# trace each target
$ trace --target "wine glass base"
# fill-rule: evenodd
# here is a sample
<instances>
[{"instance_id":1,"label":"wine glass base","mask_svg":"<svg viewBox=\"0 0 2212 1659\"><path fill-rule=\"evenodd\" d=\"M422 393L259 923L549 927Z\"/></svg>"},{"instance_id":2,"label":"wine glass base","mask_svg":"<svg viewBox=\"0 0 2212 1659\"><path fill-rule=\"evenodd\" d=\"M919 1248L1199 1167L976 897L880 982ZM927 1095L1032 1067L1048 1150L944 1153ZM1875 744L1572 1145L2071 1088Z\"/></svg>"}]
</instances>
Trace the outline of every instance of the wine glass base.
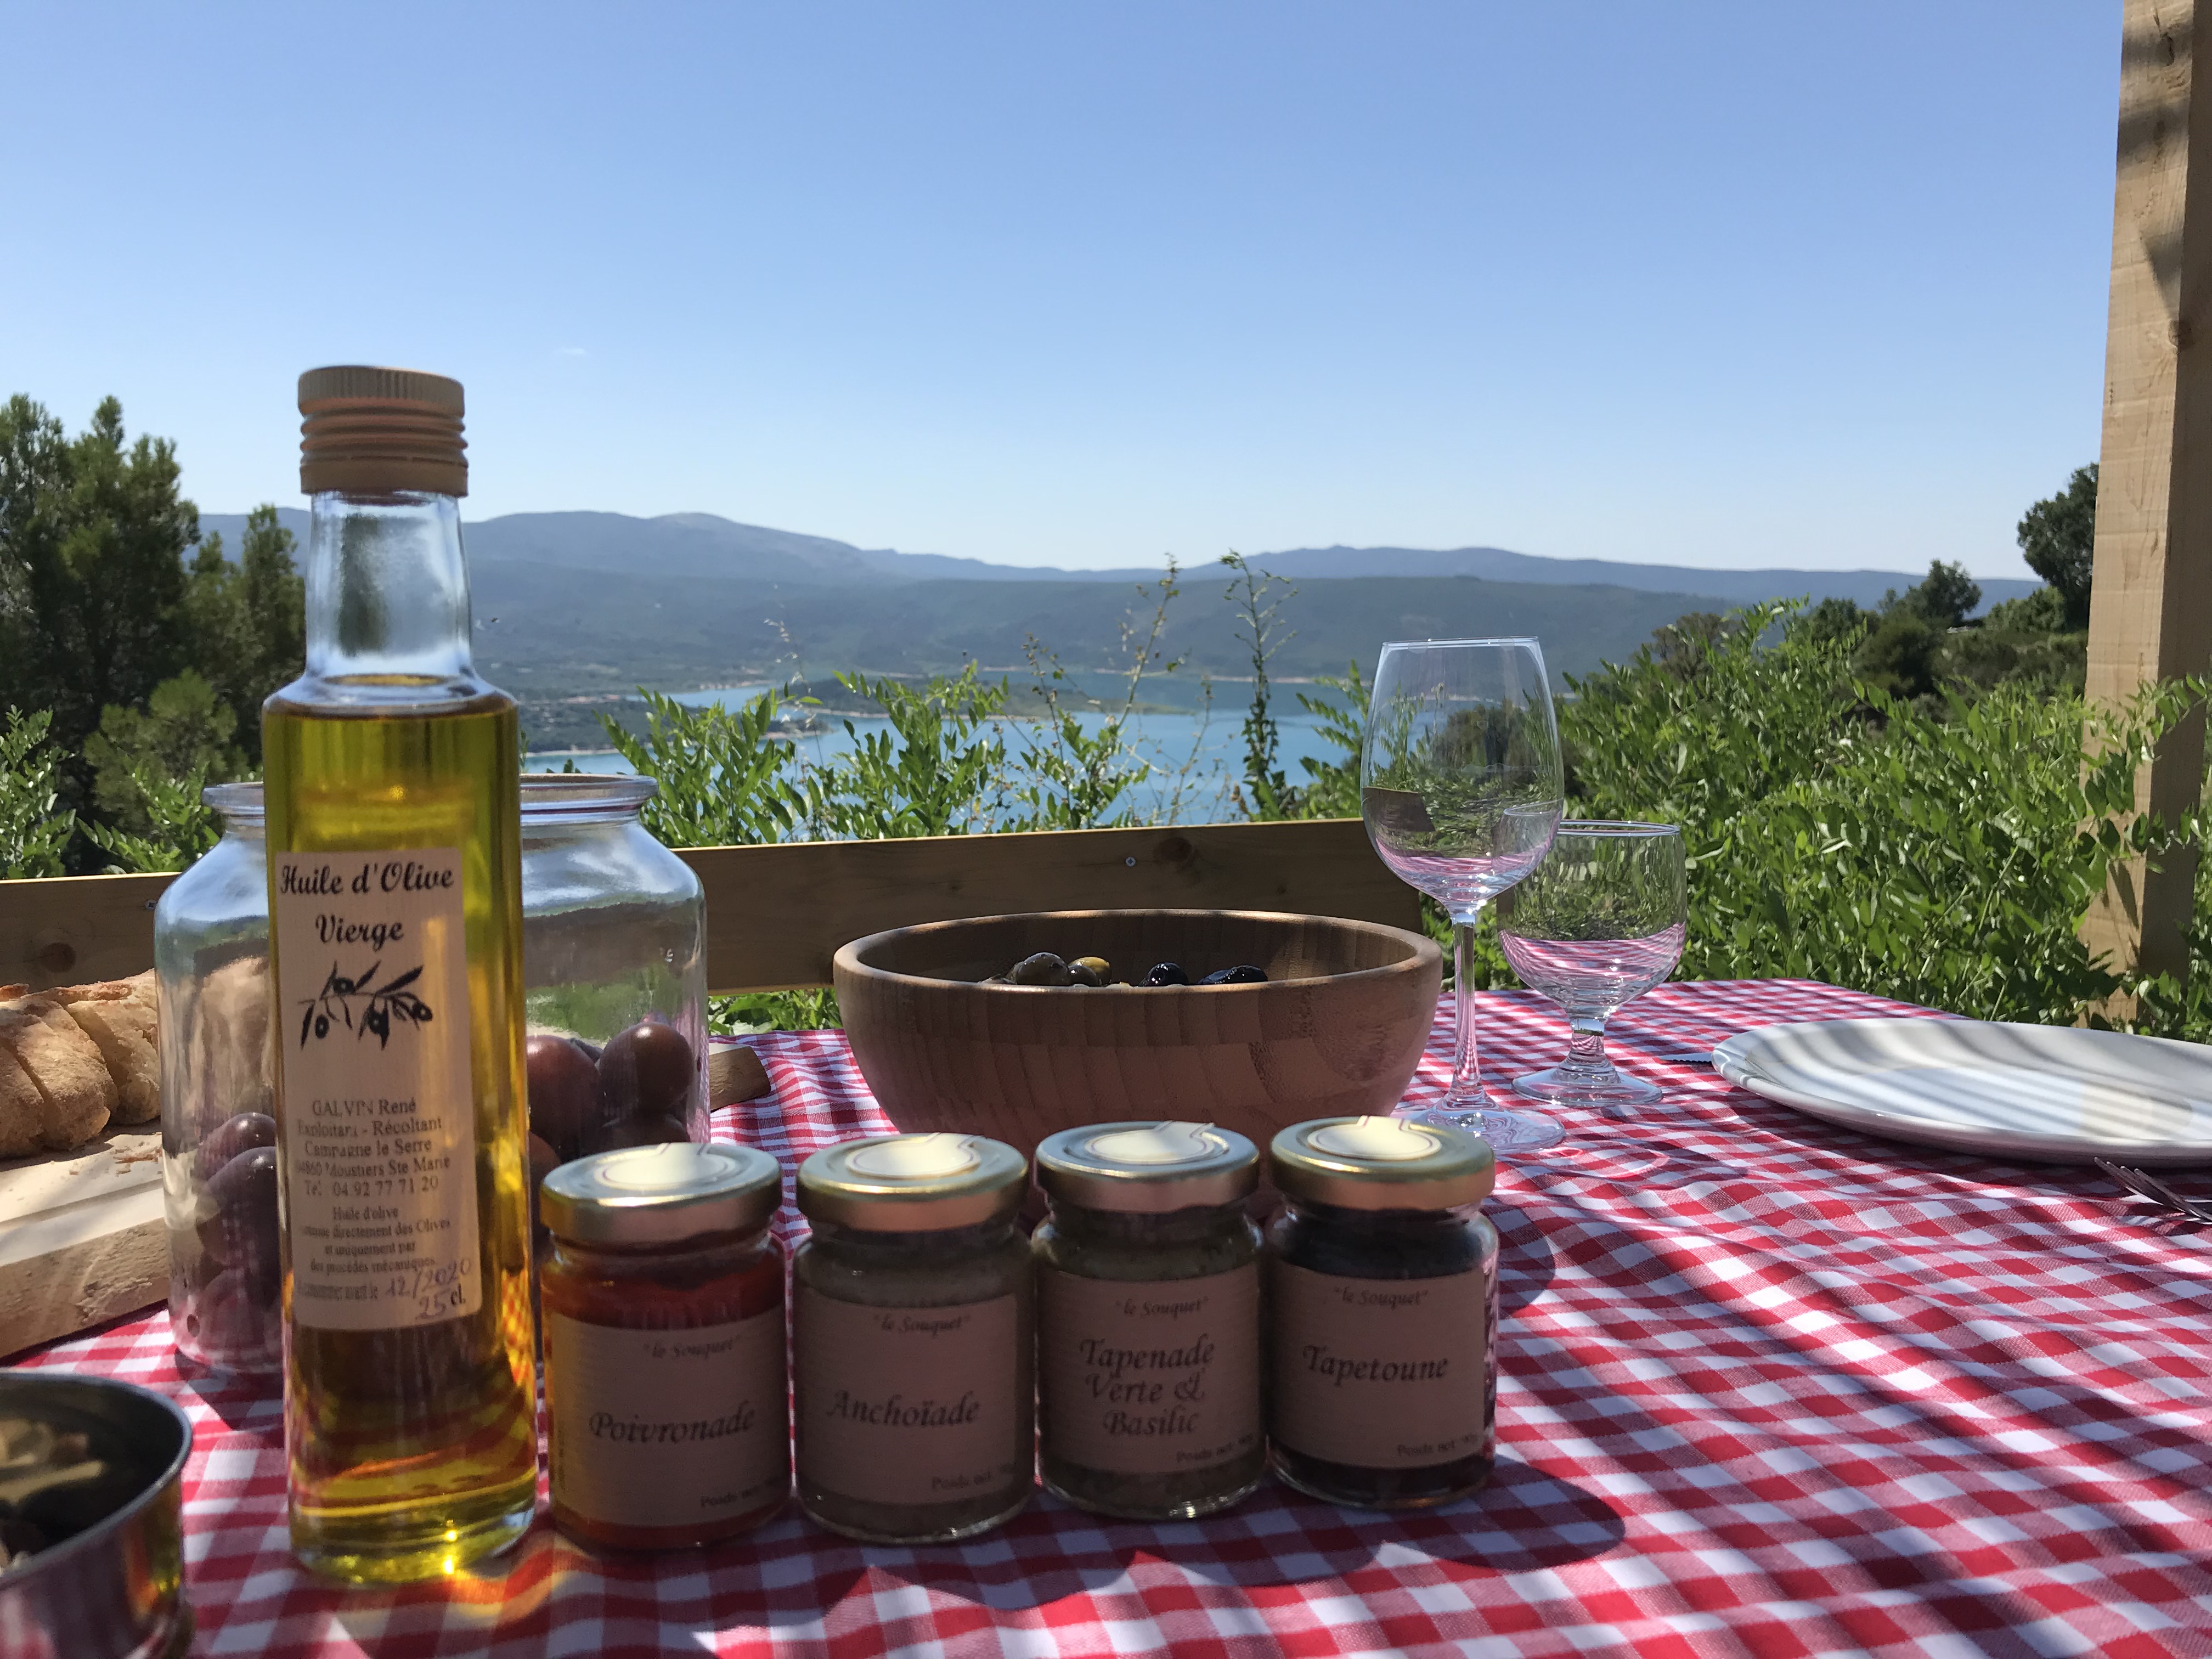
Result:
<instances>
[{"instance_id":1,"label":"wine glass base","mask_svg":"<svg viewBox=\"0 0 2212 1659\"><path fill-rule=\"evenodd\" d=\"M1516 1094L1553 1103L1598 1108L1632 1107L1656 1103L1663 1091L1650 1082L1612 1070L1610 1076L1594 1078L1585 1072L1561 1066L1516 1077L1511 1086Z\"/></svg>"},{"instance_id":2,"label":"wine glass base","mask_svg":"<svg viewBox=\"0 0 2212 1659\"><path fill-rule=\"evenodd\" d=\"M1498 1156L1539 1151L1555 1145L1564 1138L1565 1131L1556 1121L1542 1114L1507 1109L1496 1105L1486 1096L1477 1101L1447 1101L1406 1114L1413 1122L1460 1129L1481 1136Z\"/></svg>"}]
</instances>

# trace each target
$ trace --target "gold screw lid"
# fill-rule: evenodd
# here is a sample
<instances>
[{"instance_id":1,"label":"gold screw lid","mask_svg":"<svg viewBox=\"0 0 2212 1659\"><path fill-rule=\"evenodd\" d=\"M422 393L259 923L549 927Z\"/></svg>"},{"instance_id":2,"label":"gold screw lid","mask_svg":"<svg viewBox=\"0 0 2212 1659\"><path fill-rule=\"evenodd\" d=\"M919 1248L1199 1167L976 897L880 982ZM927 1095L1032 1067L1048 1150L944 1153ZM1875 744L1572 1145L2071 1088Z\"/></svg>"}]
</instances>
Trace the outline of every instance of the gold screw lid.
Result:
<instances>
[{"instance_id":1,"label":"gold screw lid","mask_svg":"<svg viewBox=\"0 0 2212 1659\"><path fill-rule=\"evenodd\" d=\"M298 380L298 404L302 416L301 489L309 495L331 490L372 495L408 491L465 496L467 492L463 388L455 380L421 371L344 364L309 370Z\"/></svg>"},{"instance_id":2,"label":"gold screw lid","mask_svg":"<svg viewBox=\"0 0 2212 1659\"><path fill-rule=\"evenodd\" d=\"M854 1139L812 1154L802 1164L797 1179L797 1206L809 1219L870 1231L942 1231L1014 1216L1027 1190L1028 1163L1012 1146L981 1136L937 1132Z\"/></svg>"},{"instance_id":3,"label":"gold screw lid","mask_svg":"<svg viewBox=\"0 0 2212 1659\"><path fill-rule=\"evenodd\" d=\"M582 1243L620 1245L673 1244L714 1234L755 1232L767 1226L781 1203L781 1169L776 1158L756 1148L722 1142L702 1144L678 1142L627 1148L587 1156L559 1166L545 1176L541 1187L540 1217L552 1234Z\"/></svg>"},{"instance_id":4,"label":"gold screw lid","mask_svg":"<svg viewBox=\"0 0 2212 1659\"><path fill-rule=\"evenodd\" d=\"M1258 1177L1258 1149L1242 1134L1194 1122L1138 1121L1092 1125L1057 1132L1041 1142L1036 1152L1037 1180L1052 1200L1088 1208L1133 1213L1158 1213L1191 1207L1235 1204L1255 1188Z\"/></svg>"},{"instance_id":5,"label":"gold screw lid","mask_svg":"<svg viewBox=\"0 0 2212 1659\"><path fill-rule=\"evenodd\" d=\"M1295 1125L1277 1133L1270 1146L1270 1172L1278 1188L1289 1196L1352 1210L1437 1210L1477 1202L1492 1193L1495 1177L1495 1155L1486 1140L1463 1130L1380 1116L1324 1118Z\"/></svg>"}]
</instances>

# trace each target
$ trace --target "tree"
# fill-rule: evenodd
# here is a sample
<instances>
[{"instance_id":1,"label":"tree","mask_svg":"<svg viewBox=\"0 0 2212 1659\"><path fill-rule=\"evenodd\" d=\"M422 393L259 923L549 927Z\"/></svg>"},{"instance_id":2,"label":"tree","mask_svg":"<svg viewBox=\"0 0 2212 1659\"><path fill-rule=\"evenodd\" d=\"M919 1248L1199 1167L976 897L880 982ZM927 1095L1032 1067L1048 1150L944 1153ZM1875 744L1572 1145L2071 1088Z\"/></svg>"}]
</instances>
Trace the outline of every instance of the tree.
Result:
<instances>
[{"instance_id":1,"label":"tree","mask_svg":"<svg viewBox=\"0 0 2212 1659\"><path fill-rule=\"evenodd\" d=\"M226 558L220 535L208 536L191 568L185 602L193 659L234 718L238 739L248 763L258 765L260 757L260 708L270 693L298 676L304 664L304 584L293 562L294 538L277 523L274 505L263 505L249 514L237 564Z\"/></svg>"},{"instance_id":2,"label":"tree","mask_svg":"<svg viewBox=\"0 0 2212 1659\"><path fill-rule=\"evenodd\" d=\"M1872 633L1867 635L1852 657L1853 666L1867 684L1899 699L1911 700L1933 692L1936 684L1936 654L1945 637L1942 628L1914 605L1901 603L1889 609Z\"/></svg>"},{"instance_id":3,"label":"tree","mask_svg":"<svg viewBox=\"0 0 2212 1659\"><path fill-rule=\"evenodd\" d=\"M1893 591L1886 596L1881 610L1886 615L1902 606L1939 629L1965 626L1971 613L1979 603L1982 591L1961 565L1932 560L1927 576L1899 597Z\"/></svg>"},{"instance_id":4,"label":"tree","mask_svg":"<svg viewBox=\"0 0 2212 1659\"><path fill-rule=\"evenodd\" d=\"M2094 463L2075 470L2065 489L2032 506L2018 524L2016 538L2031 568L2060 594L2064 603L2067 629L2076 632L2087 627L2094 552L2098 467Z\"/></svg>"},{"instance_id":5,"label":"tree","mask_svg":"<svg viewBox=\"0 0 2212 1659\"><path fill-rule=\"evenodd\" d=\"M1838 641L1855 647L1875 625L1875 616L1846 597L1830 595L1802 613L1791 625L1796 635L1807 641Z\"/></svg>"},{"instance_id":6,"label":"tree","mask_svg":"<svg viewBox=\"0 0 2212 1659\"><path fill-rule=\"evenodd\" d=\"M88 739L85 750L94 774L94 801L103 820L115 828L141 836L161 829L155 809L156 781L185 783L195 804L202 785L235 779L246 768L233 739L238 726L235 715L202 674L188 670L154 689L144 712L112 705L104 712L100 730Z\"/></svg>"},{"instance_id":7,"label":"tree","mask_svg":"<svg viewBox=\"0 0 2212 1659\"><path fill-rule=\"evenodd\" d=\"M50 713L50 739L64 758L64 799L82 801L90 780L81 753L107 706L137 707L183 665L186 649L184 549L198 539L198 509L179 495L179 469L170 441L142 436L127 444L119 402L103 399L86 431L72 441L45 409L19 394L0 408L0 702Z\"/></svg>"}]
</instances>

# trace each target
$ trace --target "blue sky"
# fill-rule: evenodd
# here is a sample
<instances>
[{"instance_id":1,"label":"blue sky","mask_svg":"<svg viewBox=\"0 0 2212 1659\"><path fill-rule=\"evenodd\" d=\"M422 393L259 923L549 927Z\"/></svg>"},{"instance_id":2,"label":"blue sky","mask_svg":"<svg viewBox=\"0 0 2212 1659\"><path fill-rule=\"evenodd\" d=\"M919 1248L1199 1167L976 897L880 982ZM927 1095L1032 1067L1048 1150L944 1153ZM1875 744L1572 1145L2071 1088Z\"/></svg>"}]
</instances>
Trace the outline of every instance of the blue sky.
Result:
<instances>
[{"instance_id":1,"label":"blue sky","mask_svg":"<svg viewBox=\"0 0 2212 1659\"><path fill-rule=\"evenodd\" d=\"M206 511L296 500L295 376L325 361L392 362L456 374L469 392L474 517L535 509L699 510L860 543L1024 562L1130 563L1310 544L1501 545L1532 553L1704 564L1922 567L1933 556L2017 575L2016 518L2097 452L2119 33L2118 0L1405 3L932 3L142 6L0 1L0 92L16 155L0 239L0 392L27 392L76 426L111 392L132 426L177 439L189 491Z\"/></svg>"}]
</instances>

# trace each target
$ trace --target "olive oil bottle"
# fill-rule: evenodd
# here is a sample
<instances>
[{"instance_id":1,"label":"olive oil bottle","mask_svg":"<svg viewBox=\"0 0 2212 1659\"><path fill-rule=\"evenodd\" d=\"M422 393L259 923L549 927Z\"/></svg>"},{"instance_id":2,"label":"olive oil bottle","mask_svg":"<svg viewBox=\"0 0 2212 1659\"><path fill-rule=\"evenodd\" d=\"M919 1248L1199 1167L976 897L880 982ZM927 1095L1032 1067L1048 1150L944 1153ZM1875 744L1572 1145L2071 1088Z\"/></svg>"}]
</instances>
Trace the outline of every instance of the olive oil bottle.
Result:
<instances>
[{"instance_id":1,"label":"olive oil bottle","mask_svg":"<svg viewBox=\"0 0 2212 1659\"><path fill-rule=\"evenodd\" d=\"M448 1574L520 1537L535 1506L537 1464L524 1115L517 706L476 676L457 499L466 491L459 384L411 371L341 366L301 376L302 488L313 501L306 568L307 672L269 699L264 711L284 1275L285 1418L292 1545L304 1565L345 1582L396 1582Z\"/></svg>"}]
</instances>

